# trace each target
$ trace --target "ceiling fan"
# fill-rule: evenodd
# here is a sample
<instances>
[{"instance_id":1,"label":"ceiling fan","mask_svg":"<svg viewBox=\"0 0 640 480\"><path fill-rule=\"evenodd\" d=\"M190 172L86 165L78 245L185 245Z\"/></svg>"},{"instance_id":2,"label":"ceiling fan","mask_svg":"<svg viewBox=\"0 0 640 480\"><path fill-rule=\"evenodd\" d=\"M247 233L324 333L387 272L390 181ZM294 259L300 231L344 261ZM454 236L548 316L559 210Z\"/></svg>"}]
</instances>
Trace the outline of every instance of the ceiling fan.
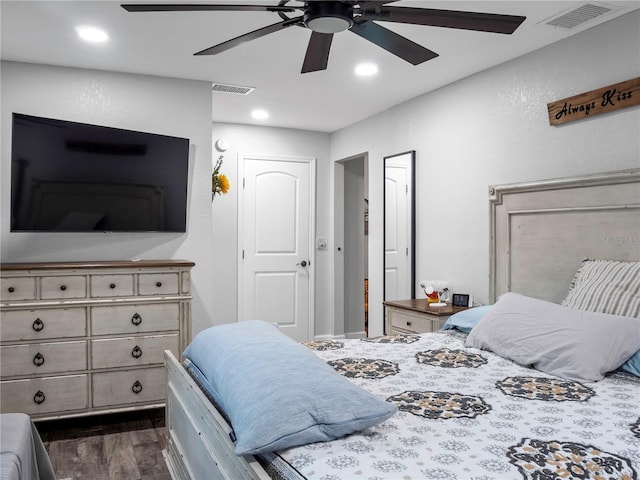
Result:
<instances>
[{"instance_id":1,"label":"ceiling fan","mask_svg":"<svg viewBox=\"0 0 640 480\"><path fill-rule=\"evenodd\" d=\"M230 49L243 43L294 26L304 27L312 30L301 72L307 73L326 69L333 35L345 30L352 32L410 63L416 65L437 57L436 53L374 22L381 21L509 34L513 33L526 18L521 16L421 8L386 6L396 0L325 1L321 0L309 0L300 5L287 5L290 0L282 0L276 5L204 4L122 4L123 8L129 12L141 12L230 11L264 11L277 13L283 20L239 36L198 52L193 55L214 55ZM287 16L301 12L299 16Z\"/></svg>"}]
</instances>

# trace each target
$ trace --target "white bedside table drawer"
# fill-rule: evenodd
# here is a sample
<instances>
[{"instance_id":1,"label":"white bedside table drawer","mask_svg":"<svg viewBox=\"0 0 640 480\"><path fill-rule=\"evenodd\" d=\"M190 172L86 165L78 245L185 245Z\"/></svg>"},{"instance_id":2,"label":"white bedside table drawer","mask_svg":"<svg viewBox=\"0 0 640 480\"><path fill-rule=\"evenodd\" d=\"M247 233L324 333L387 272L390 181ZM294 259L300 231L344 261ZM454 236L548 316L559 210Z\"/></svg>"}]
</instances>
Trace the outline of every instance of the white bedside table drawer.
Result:
<instances>
[{"instance_id":1,"label":"white bedside table drawer","mask_svg":"<svg viewBox=\"0 0 640 480\"><path fill-rule=\"evenodd\" d=\"M400 329L405 331L416 332L425 332L432 331L430 325L431 321L413 314L399 311L390 312L392 328Z\"/></svg>"},{"instance_id":2,"label":"white bedside table drawer","mask_svg":"<svg viewBox=\"0 0 640 480\"><path fill-rule=\"evenodd\" d=\"M451 315L466 309L466 307L454 307L449 305L438 307L432 307L423 299L410 299L412 300L385 301L385 321L386 331L388 335L399 334L415 334L435 332L439 331Z\"/></svg>"},{"instance_id":3,"label":"white bedside table drawer","mask_svg":"<svg viewBox=\"0 0 640 480\"><path fill-rule=\"evenodd\" d=\"M438 331L444 324L448 318L448 316L434 316L414 314L414 313L394 309L389 312L391 325L392 329L399 329L414 333L425 333Z\"/></svg>"}]
</instances>

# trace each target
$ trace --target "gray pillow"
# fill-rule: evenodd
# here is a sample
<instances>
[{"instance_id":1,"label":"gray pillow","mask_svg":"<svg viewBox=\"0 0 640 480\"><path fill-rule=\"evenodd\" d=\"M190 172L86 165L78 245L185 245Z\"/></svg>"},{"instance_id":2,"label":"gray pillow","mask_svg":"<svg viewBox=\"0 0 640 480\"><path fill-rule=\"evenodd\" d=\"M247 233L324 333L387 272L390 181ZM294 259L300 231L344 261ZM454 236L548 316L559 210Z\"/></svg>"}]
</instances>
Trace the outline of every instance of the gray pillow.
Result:
<instances>
[{"instance_id":1,"label":"gray pillow","mask_svg":"<svg viewBox=\"0 0 640 480\"><path fill-rule=\"evenodd\" d=\"M498 355L525 366L530 366L546 373L574 380L594 381L601 380L605 374L618 368L640 349L640 319L578 310L513 293L507 293L500 297L493 307L477 324L466 339L466 346L492 351Z\"/></svg>"}]
</instances>

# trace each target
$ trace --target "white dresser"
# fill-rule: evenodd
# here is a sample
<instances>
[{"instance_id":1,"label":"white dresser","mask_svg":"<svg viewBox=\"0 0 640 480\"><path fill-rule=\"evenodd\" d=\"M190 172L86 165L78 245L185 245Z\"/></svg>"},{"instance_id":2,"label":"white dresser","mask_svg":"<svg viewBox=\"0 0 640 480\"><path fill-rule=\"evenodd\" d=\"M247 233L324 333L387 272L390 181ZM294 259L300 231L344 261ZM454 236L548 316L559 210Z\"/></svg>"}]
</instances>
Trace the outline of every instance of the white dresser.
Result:
<instances>
[{"instance_id":1,"label":"white dresser","mask_svg":"<svg viewBox=\"0 0 640 480\"><path fill-rule=\"evenodd\" d=\"M191 338L190 299L190 271L195 263L181 260L142 260L80 263L1 264L0 296L0 413L23 412L37 419L49 419L164 406L165 393L165 372L163 366L163 350L170 350L179 357Z\"/></svg>"}]
</instances>

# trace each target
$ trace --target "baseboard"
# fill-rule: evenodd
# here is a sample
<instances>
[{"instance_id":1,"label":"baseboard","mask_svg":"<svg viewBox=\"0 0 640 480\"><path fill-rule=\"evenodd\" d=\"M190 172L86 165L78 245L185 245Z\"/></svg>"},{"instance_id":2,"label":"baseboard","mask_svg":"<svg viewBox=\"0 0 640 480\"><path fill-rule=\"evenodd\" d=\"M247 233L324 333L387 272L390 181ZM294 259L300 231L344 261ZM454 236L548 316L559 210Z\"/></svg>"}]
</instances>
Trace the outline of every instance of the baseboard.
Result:
<instances>
[{"instance_id":1,"label":"baseboard","mask_svg":"<svg viewBox=\"0 0 640 480\"><path fill-rule=\"evenodd\" d=\"M350 339L357 339L366 338L367 336L366 332L363 330L364 331L356 332L345 333L345 338Z\"/></svg>"},{"instance_id":2,"label":"baseboard","mask_svg":"<svg viewBox=\"0 0 640 480\"><path fill-rule=\"evenodd\" d=\"M318 335L314 336L313 341L318 342L323 341L327 341L343 339L356 339L365 338L368 336L364 330L359 332L352 332L339 335Z\"/></svg>"}]
</instances>

